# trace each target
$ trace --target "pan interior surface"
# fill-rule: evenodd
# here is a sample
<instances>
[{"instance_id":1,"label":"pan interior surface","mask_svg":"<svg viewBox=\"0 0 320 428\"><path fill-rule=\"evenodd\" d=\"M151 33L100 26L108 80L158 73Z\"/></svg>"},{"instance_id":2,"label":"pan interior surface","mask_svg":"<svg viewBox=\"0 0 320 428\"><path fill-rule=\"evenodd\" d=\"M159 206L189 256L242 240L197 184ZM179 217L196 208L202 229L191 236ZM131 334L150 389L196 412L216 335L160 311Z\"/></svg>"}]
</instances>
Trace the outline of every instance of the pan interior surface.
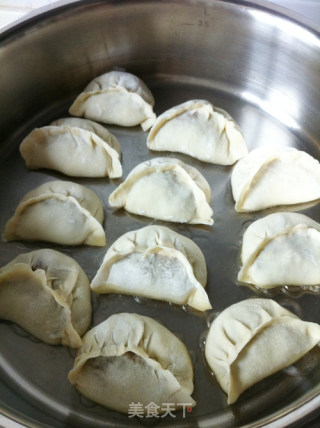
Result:
<instances>
[{"instance_id":1,"label":"pan interior surface","mask_svg":"<svg viewBox=\"0 0 320 428\"><path fill-rule=\"evenodd\" d=\"M286 289L263 293L237 283L242 234L251 222L281 208L246 214L235 213L230 184L232 168L204 163L181 154L150 152L146 145L147 134L139 128L106 127L120 140L122 152L123 180L137 163L159 156L173 156L197 168L210 183L215 224L211 226L169 224L111 209L108 204L108 196L122 180L72 178L48 170L28 171L19 153L19 143L33 128L46 125L58 118L68 116L68 109L74 99L94 77L113 69L125 70L139 76L150 87L155 99L155 111L157 115L174 106L191 99L205 99L229 112L241 127L249 150L262 146L299 148L320 160L319 120L320 102L320 37L317 32L294 18L285 16L278 10L265 7L259 2L207 1L181 1L82 1L66 4L35 16L0 35L0 128L1 132L0 187L1 267L20 253L50 247L72 256L92 279L101 263L107 248L123 233L151 224L163 224L192 239L204 252L208 268L207 291L214 310L203 314L163 302L118 295L93 295L93 327L115 313L134 312L154 318L182 339L190 353L194 367L194 398L198 404L192 411L154 420L134 418L108 410L85 399L68 382L67 375L73 365L75 352L61 346L50 346L38 341L17 326L5 321L0 321L0 412L28 426L82 427L163 425L212 427L261 426L295 412L297 418L305 416L304 405L320 393L320 351L317 347L298 362L252 387L232 406L227 405L226 398L204 362L203 345L210 321L226 307L243 299L259 296L271 297L305 320L320 323L319 293ZM104 204L107 247L66 247L35 242L4 242L3 233L4 227L23 195L40 184L55 179L75 181L95 191ZM309 204L292 208L320 222L319 205ZM320 398L312 409L320 406Z\"/></svg>"}]
</instances>

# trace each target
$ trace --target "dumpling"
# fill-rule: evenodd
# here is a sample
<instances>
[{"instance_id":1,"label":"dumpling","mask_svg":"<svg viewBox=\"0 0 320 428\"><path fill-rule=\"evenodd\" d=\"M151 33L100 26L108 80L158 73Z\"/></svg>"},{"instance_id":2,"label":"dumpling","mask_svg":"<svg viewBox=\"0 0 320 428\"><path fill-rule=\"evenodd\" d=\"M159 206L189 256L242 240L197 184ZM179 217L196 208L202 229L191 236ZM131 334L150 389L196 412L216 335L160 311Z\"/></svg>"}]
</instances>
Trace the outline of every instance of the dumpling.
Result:
<instances>
[{"instance_id":1,"label":"dumpling","mask_svg":"<svg viewBox=\"0 0 320 428\"><path fill-rule=\"evenodd\" d=\"M184 153L205 162L224 165L231 165L247 154L247 149L241 132L238 126L228 113L221 109L213 107L211 103L205 100L190 100L174 107L168 110L159 116L153 125L148 136L147 145L149 149L157 151L170 151Z\"/></svg>"},{"instance_id":2,"label":"dumpling","mask_svg":"<svg viewBox=\"0 0 320 428\"><path fill-rule=\"evenodd\" d=\"M105 177L116 178L122 176L122 169L120 161L120 145L117 139L102 126L86 119L70 118L65 118L56 121L47 126L34 129L22 142L20 146L20 152L29 169L47 168L61 172L69 176L84 177Z\"/></svg>"},{"instance_id":3,"label":"dumpling","mask_svg":"<svg viewBox=\"0 0 320 428\"><path fill-rule=\"evenodd\" d=\"M82 343L81 337L87 330L91 321L91 296L88 278L77 262L71 258L59 252L49 249L43 249L20 255L8 264L0 269L0 318L14 322L42 341L54 345L62 344L74 348L80 347Z\"/></svg>"},{"instance_id":4,"label":"dumpling","mask_svg":"<svg viewBox=\"0 0 320 428\"><path fill-rule=\"evenodd\" d=\"M273 288L282 285L293 285L297 286L308 285L320 285L320 224L302 214L285 212L271 214L252 223L244 233L242 247L241 260L243 265L238 275L238 280L245 283L254 284L261 288Z\"/></svg>"},{"instance_id":5,"label":"dumpling","mask_svg":"<svg viewBox=\"0 0 320 428\"><path fill-rule=\"evenodd\" d=\"M237 400L241 393L257 382L294 363L320 342L320 325L310 322L304 322L274 301L269 299L259 299L255 298L239 302L225 309L214 321L210 327L205 346L205 356L207 361L222 389L228 396L228 404L232 404Z\"/></svg>"},{"instance_id":6,"label":"dumpling","mask_svg":"<svg viewBox=\"0 0 320 428\"><path fill-rule=\"evenodd\" d=\"M156 117L153 111L154 101L152 94L146 85L137 77L131 73L119 71L111 71L93 79L84 90L76 99L68 111L72 115L86 118L109 124L114 124L127 127L139 125L140 124L144 131L148 130L154 122Z\"/></svg>"},{"instance_id":7,"label":"dumpling","mask_svg":"<svg viewBox=\"0 0 320 428\"><path fill-rule=\"evenodd\" d=\"M169 158L156 158L142 163L135 167L129 174L126 179L109 197L109 204L115 208L123 208L132 213L171 222L212 225L213 221L211 217L213 213L209 204L211 195L211 191L209 185L199 171L177 159Z\"/></svg>"},{"instance_id":8,"label":"dumpling","mask_svg":"<svg viewBox=\"0 0 320 428\"><path fill-rule=\"evenodd\" d=\"M95 293L115 293L135 295L172 302L181 305L187 304L197 310L204 311L211 308L207 294L204 289L207 279L207 270L204 256L199 247L191 240L163 226L148 226L141 229L129 232L117 239L107 252L101 266L92 281L91 288Z\"/></svg>"},{"instance_id":9,"label":"dumpling","mask_svg":"<svg viewBox=\"0 0 320 428\"><path fill-rule=\"evenodd\" d=\"M320 198L320 163L307 153L291 148L267 149L269 148L259 148L254 150L236 164L233 170L231 180L233 196L236 203L235 207L238 212L256 211L275 206L297 204L316 200Z\"/></svg>"},{"instance_id":10,"label":"dumpling","mask_svg":"<svg viewBox=\"0 0 320 428\"><path fill-rule=\"evenodd\" d=\"M159 407L159 413L163 412L162 405L168 403L177 410L186 403L193 407L196 403L191 396L193 389L193 367L185 345L171 332L159 323L148 317L135 314L121 313L109 317L108 319L92 329L83 338L83 344L79 351L73 368L69 374L69 380L83 395L101 405L127 414L131 403L137 403L146 406L152 403Z\"/></svg>"},{"instance_id":11,"label":"dumpling","mask_svg":"<svg viewBox=\"0 0 320 428\"><path fill-rule=\"evenodd\" d=\"M25 195L19 204L13 216L6 224L4 234L4 238L8 240L37 240L51 242L64 245L79 245L83 244L97 246L106 246L106 239L102 224L104 216L103 208L100 200L94 192L83 186L75 183L62 181L50 181L41 185Z\"/></svg>"}]
</instances>

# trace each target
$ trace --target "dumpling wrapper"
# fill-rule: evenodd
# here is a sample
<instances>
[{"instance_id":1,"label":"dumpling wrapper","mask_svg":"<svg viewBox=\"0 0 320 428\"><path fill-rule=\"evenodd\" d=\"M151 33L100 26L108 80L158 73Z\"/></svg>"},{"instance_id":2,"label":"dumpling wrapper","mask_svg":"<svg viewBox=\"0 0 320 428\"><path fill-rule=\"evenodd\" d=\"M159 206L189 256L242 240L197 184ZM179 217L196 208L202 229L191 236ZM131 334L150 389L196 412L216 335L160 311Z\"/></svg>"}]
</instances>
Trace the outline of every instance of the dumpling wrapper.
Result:
<instances>
[{"instance_id":1,"label":"dumpling wrapper","mask_svg":"<svg viewBox=\"0 0 320 428\"><path fill-rule=\"evenodd\" d=\"M82 177L104 177L117 178L122 176L122 167L120 161L120 145L117 139L106 129L102 126L89 120L74 118L65 118L53 122L48 126L34 129L22 142L20 146L20 152L29 169L47 168L61 172L69 176Z\"/></svg>"},{"instance_id":2,"label":"dumpling wrapper","mask_svg":"<svg viewBox=\"0 0 320 428\"><path fill-rule=\"evenodd\" d=\"M72 182L62 181L50 181L41 185L25 195L19 204L13 216L6 224L4 234L4 238L8 240L35 240L51 242L63 245L81 245L106 246L106 240L105 233L101 224L104 218L103 208L100 200L94 192L83 186Z\"/></svg>"},{"instance_id":3,"label":"dumpling wrapper","mask_svg":"<svg viewBox=\"0 0 320 428\"><path fill-rule=\"evenodd\" d=\"M222 389L228 396L228 404L234 403L243 391L261 380L294 363L320 342L320 326L315 323L303 321L271 299L254 299L243 300L227 308L215 319L210 328L205 347L205 356L207 361Z\"/></svg>"},{"instance_id":4,"label":"dumpling wrapper","mask_svg":"<svg viewBox=\"0 0 320 428\"><path fill-rule=\"evenodd\" d=\"M246 212L262 210L269 207L297 204L314 201L320 198L320 163L306 152L300 151L293 148L272 149L264 148L259 148L254 150L236 164L232 173L231 181L233 196L236 203L234 208L239 212Z\"/></svg>"},{"instance_id":5,"label":"dumpling wrapper","mask_svg":"<svg viewBox=\"0 0 320 428\"><path fill-rule=\"evenodd\" d=\"M283 285L303 286L308 285L320 285L320 224L302 214L285 212L271 214L252 223L245 232L243 238L241 258L243 265L238 275L238 280L242 282L256 285L261 288L272 288Z\"/></svg>"},{"instance_id":6,"label":"dumpling wrapper","mask_svg":"<svg viewBox=\"0 0 320 428\"><path fill-rule=\"evenodd\" d=\"M228 113L221 109L213 107L211 103L205 100L191 100L174 107L164 112L157 118L150 131L147 141L147 145L150 150L161 151L169 151L183 153L203 161L216 164L227 165L233 164L248 153L242 134L238 126Z\"/></svg>"},{"instance_id":7,"label":"dumpling wrapper","mask_svg":"<svg viewBox=\"0 0 320 428\"><path fill-rule=\"evenodd\" d=\"M193 391L193 369L189 354L184 344L171 332L159 323L148 317L135 314L121 313L112 316L88 332L83 338L83 344L79 351L73 368L69 374L69 380L83 395L97 403L120 412L127 414L131 403L140 403L145 406L152 402L161 407L165 403L169 403L177 409L181 408L183 403L189 403L190 407L196 404L190 395Z\"/></svg>"},{"instance_id":8,"label":"dumpling wrapper","mask_svg":"<svg viewBox=\"0 0 320 428\"><path fill-rule=\"evenodd\" d=\"M213 221L211 217L213 213L209 204L211 196L211 191L209 185L199 171L177 159L171 158L154 158L138 165L130 172L125 181L114 190L109 197L109 203L111 207L118 208L124 208L131 213L141 215L166 221L183 223L212 225Z\"/></svg>"},{"instance_id":9,"label":"dumpling wrapper","mask_svg":"<svg viewBox=\"0 0 320 428\"><path fill-rule=\"evenodd\" d=\"M143 81L131 73L119 71L111 71L93 79L79 96L75 100L69 110L70 114L76 116L94 120L104 123L118 125L128 127L135 126L140 124L144 131L148 130L157 118L153 111L154 101L153 95Z\"/></svg>"},{"instance_id":10,"label":"dumpling wrapper","mask_svg":"<svg viewBox=\"0 0 320 428\"><path fill-rule=\"evenodd\" d=\"M42 249L20 255L8 264L0 269L0 318L14 322L39 339L49 344L56 345L62 344L69 347L78 348L82 345L81 337L87 330L91 321L91 294L88 278L77 262L70 257L50 249Z\"/></svg>"},{"instance_id":11,"label":"dumpling wrapper","mask_svg":"<svg viewBox=\"0 0 320 428\"><path fill-rule=\"evenodd\" d=\"M109 248L97 273L91 283L91 289L97 293L116 293L134 295L172 302L181 305L187 304L201 312L212 308L204 288L207 280L207 270L204 256L199 247L191 240L163 226L147 226L147 227L124 234Z\"/></svg>"}]
</instances>

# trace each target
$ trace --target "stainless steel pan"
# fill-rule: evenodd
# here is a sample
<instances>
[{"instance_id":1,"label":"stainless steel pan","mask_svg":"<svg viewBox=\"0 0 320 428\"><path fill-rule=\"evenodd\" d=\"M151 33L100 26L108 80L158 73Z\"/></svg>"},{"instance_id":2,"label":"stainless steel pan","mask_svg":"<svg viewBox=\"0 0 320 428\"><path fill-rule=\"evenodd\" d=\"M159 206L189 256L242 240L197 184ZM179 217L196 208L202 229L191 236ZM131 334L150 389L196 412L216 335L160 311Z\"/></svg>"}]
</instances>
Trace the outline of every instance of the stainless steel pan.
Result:
<instances>
[{"instance_id":1,"label":"stainless steel pan","mask_svg":"<svg viewBox=\"0 0 320 428\"><path fill-rule=\"evenodd\" d=\"M204 98L230 112L242 127L249 149L263 145L295 146L320 159L320 35L318 31L262 1L185 0L181 1L106 0L102 1L77 1L46 11L16 25L0 35L0 224L1 232L22 196L33 187L53 178L68 179L62 175L49 171L28 172L19 154L18 146L22 139L33 127L47 124L52 120L65 115L73 99L92 78L116 67L125 69L144 79L155 95L157 114L174 105L192 98ZM196 408L184 418L179 412L176 417L153 421L133 419L95 405L81 397L67 381L67 374L73 364L74 353L63 347L51 347L33 339L21 329L7 322L0 321L0 413L27 426L74 427L139 426L155 422L161 425L210 427L263 426L278 427L313 417L320 409L320 354L318 348L296 364L251 388L232 406L227 406L225 397L205 366L201 345L212 313L204 316L164 303L112 295L93 297L94 311L93 326L114 312L127 311L149 315L160 321L184 340L191 354L195 369L195 398L198 403ZM256 291L238 285L236 281L241 238L247 224L267 212L248 215L235 213L230 188L230 167L211 166L181 155L174 155L197 167L208 180L212 188L215 223L213 227L168 225L191 238L204 250L209 270L208 290L214 315L236 301L256 295ZM97 179L74 180L93 189L104 202L106 214L105 227L109 244L126 231L149 224L151 220L110 210L107 203L108 195L121 180ZM146 150L146 134L137 128L125 129L110 127L122 144L124 176L139 162L159 155ZM267 294L308 320L320 322L319 295L286 291ZM72 256L83 266L90 278L96 273L106 249L54 247ZM2 266L21 252L45 246L38 243L7 243L0 239L0 260ZM319 205L302 206L300 210L320 222Z\"/></svg>"}]
</instances>

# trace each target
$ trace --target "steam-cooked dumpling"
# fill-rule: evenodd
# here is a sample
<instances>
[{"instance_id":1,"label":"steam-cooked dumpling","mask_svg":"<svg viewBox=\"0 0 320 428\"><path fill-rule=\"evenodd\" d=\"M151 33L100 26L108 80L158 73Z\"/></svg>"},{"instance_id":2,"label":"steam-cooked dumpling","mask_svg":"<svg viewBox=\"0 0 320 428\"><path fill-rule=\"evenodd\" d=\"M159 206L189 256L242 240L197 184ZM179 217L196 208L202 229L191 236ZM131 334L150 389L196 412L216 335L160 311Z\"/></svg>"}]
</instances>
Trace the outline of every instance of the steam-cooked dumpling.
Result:
<instances>
[{"instance_id":1,"label":"steam-cooked dumpling","mask_svg":"<svg viewBox=\"0 0 320 428\"><path fill-rule=\"evenodd\" d=\"M20 146L20 152L25 161L28 168L31 169L46 168L56 170L70 176L85 177L103 177L108 176L112 178L122 177L122 169L120 161L120 145L117 139L102 126L86 119L70 118L64 118L51 123L51 125L34 129L23 141Z\"/></svg>"},{"instance_id":2,"label":"steam-cooked dumpling","mask_svg":"<svg viewBox=\"0 0 320 428\"><path fill-rule=\"evenodd\" d=\"M258 148L249 153L246 157L240 160L234 167L231 180L233 196L236 203L235 207L238 212L255 211L261 210L273 206L297 204L316 200L320 198L320 165L318 161L303 151L299 151L293 148L283 148L276 149Z\"/></svg>"},{"instance_id":3,"label":"steam-cooked dumpling","mask_svg":"<svg viewBox=\"0 0 320 428\"><path fill-rule=\"evenodd\" d=\"M221 109L212 106L212 104L205 100L191 100L170 109L159 116L153 126L148 136L147 145L149 149L157 151L170 151L184 153L203 161L217 164L230 165L247 154L247 149L241 132L238 126L228 113Z\"/></svg>"},{"instance_id":4,"label":"steam-cooked dumpling","mask_svg":"<svg viewBox=\"0 0 320 428\"><path fill-rule=\"evenodd\" d=\"M115 208L123 208L132 213L167 221L174 222L197 224L213 224L212 215L212 210L209 204L211 193L209 185L199 171L177 159L169 158L154 158L154 159L144 162L135 167L129 174L126 179L109 197L109 204Z\"/></svg>"},{"instance_id":5,"label":"steam-cooked dumpling","mask_svg":"<svg viewBox=\"0 0 320 428\"><path fill-rule=\"evenodd\" d=\"M269 299L249 299L235 304L226 309L215 319L210 328L205 347L205 356L221 387L228 396L228 403L232 404L237 400L240 394L254 384L276 372L294 363L313 348L320 340L320 327L317 323L304 322L274 301Z\"/></svg>"},{"instance_id":6,"label":"steam-cooked dumpling","mask_svg":"<svg viewBox=\"0 0 320 428\"><path fill-rule=\"evenodd\" d=\"M78 353L73 370L69 374L69 380L80 392L88 398L102 405L127 414L131 404L136 402L146 407L150 403L160 406L159 413L163 412L162 407L164 403L168 403L176 409L181 408L182 403L190 403L190 407L196 404L191 396L193 389L193 370L191 361L185 345L172 333L159 323L148 317L126 313L122 313L112 316L88 332L83 338L83 344Z\"/></svg>"},{"instance_id":7,"label":"steam-cooked dumpling","mask_svg":"<svg viewBox=\"0 0 320 428\"><path fill-rule=\"evenodd\" d=\"M112 71L93 79L80 95L76 99L68 111L71 115L83 117L109 124L114 124L122 126L135 126L141 124L142 130L148 130L154 122L156 117L153 111L154 101L152 94L145 84L137 77L130 73L119 71Z\"/></svg>"},{"instance_id":8,"label":"steam-cooked dumpling","mask_svg":"<svg viewBox=\"0 0 320 428\"><path fill-rule=\"evenodd\" d=\"M199 247L191 240L165 227L159 226L148 226L138 230L129 232L122 236L109 248L99 269L91 284L92 290L97 293L115 293L135 295L173 302L181 305L186 304L201 311L212 308L204 288L207 280L207 270L204 256Z\"/></svg>"},{"instance_id":9,"label":"steam-cooked dumpling","mask_svg":"<svg viewBox=\"0 0 320 428\"><path fill-rule=\"evenodd\" d=\"M43 249L20 255L8 264L0 269L0 318L11 321L19 325L39 339L49 344L55 345L60 344L76 348L81 346L81 337L87 330L91 321L91 298L88 278L78 263L71 258L59 252L49 249Z\"/></svg>"},{"instance_id":10,"label":"steam-cooked dumpling","mask_svg":"<svg viewBox=\"0 0 320 428\"><path fill-rule=\"evenodd\" d=\"M243 265L238 276L239 281L256 285L261 288L272 288L281 285L293 285L297 286L308 285L320 285L320 224L301 214L285 212L269 215L252 223L244 233L243 240L241 258Z\"/></svg>"},{"instance_id":11,"label":"steam-cooked dumpling","mask_svg":"<svg viewBox=\"0 0 320 428\"><path fill-rule=\"evenodd\" d=\"M51 242L66 245L78 245L82 244L98 246L105 246L106 242L105 233L101 224L103 222L104 214L102 205L100 200L94 192L87 188L76 183L60 181L49 181L36 188L24 196L17 208L14 215L8 222L5 227L4 236L6 240L37 240Z\"/></svg>"}]
</instances>

